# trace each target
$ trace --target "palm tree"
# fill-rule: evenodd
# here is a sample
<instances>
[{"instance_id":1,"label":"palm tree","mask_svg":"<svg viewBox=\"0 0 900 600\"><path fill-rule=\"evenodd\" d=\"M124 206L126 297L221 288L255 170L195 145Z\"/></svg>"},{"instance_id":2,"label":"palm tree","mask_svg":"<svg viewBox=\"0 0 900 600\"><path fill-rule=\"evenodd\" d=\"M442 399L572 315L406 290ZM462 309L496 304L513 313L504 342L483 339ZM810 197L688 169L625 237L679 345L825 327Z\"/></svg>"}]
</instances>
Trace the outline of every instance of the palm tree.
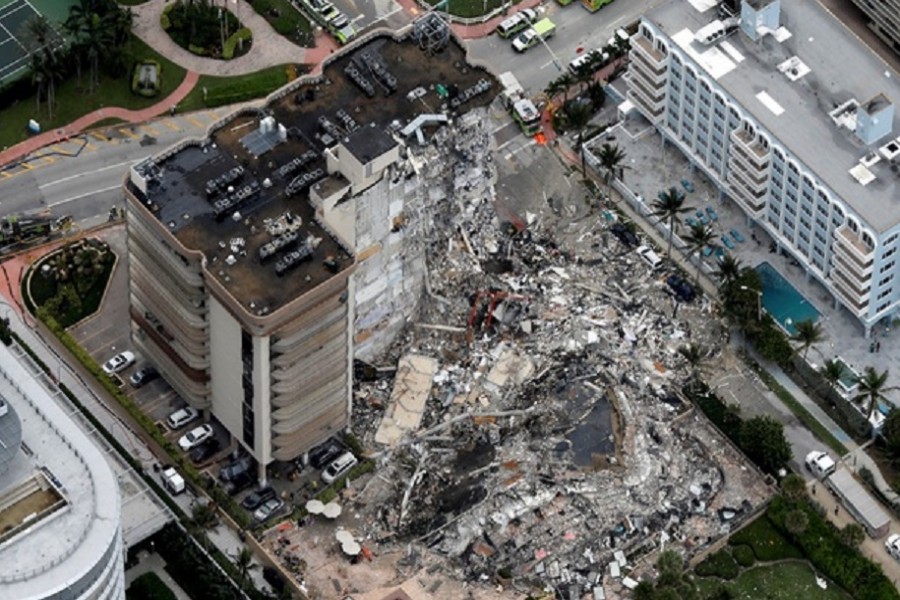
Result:
<instances>
[{"instance_id":1,"label":"palm tree","mask_svg":"<svg viewBox=\"0 0 900 600\"><path fill-rule=\"evenodd\" d=\"M586 167L586 160L583 146L585 138L590 137L600 130L599 126L589 124L594 114L589 103L579 102L568 106L564 110L565 120L567 128L577 131L576 146L580 155L582 177L585 177Z\"/></svg>"},{"instance_id":2,"label":"palm tree","mask_svg":"<svg viewBox=\"0 0 900 600\"><path fill-rule=\"evenodd\" d=\"M671 187L666 191L660 191L657 200L654 200L652 204L653 211L651 215L658 218L661 221L667 221L669 228L669 237L667 253L667 257L671 258L671 250L676 220L679 215L693 210L692 207L684 206L685 195L675 187Z\"/></svg>"},{"instance_id":3,"label":"palm tree","mask_svg":"<svg viewBox=\"0 0 900 600\"><path fill-rule=\"evenodd\" d=\"M570 73L566 72L556 79L560 87L560 90L563 94L563 100L562 105L565 106L568 101L568 92L570 87L575 83L575 79Z\"/></svg>"},{"instance_id":4,"label":"palm tree","mask_svg":"<svg viewBox=\"0 0 900 600\"><path fill-rule=\"evenodd\" d=\"M694 386L699 382L703 369L703 364L709 356L709 351L704 345L693 342L687 345L680 346L677 351L686 361L690 368L690 378L689 385Z\"/></svg>"},{"instance_id":5,"label":"palm tree","mask_svg":"<svg viewBox=\"0 0 900 600\"><path fill-rule=\"evenodd\" d=\"M558 79L553 79L547 86L544 90L544 92L547 96L548 100L552 102L555 97L563 90L562 82Z\"/></svg>"},{"instance_id":6,"label":"palm tree","mask_svg":"<svg viewBox=\"0 0 900 600\"><path fill-rule=\"evenodd\" d=\"M726 286L733 282L740 276L742 269L741 260L730 254L726 254L719 262L719 265L717 273L720 281L720 286Z\"/></svg>"},{"instance_id":7,"label":"palm tree","mask_svg":"<svg viewBox=\"0 0 900 600\"><path fill-rule=\"evenodd\" d=\"M30 54L30 63L32 83L37 87L36 102L38 112L40 109L41 99L44 95L47 99L51 120L52 114L54 88L54 81L60 73L59 61L53 45L55 32L49 20L44 15L35 15L22 25L20 34L24 45Z\"/></svg>"},{"instance_id":8,"label":"palm tree","mask_svg":"<svg viewBox=\"0 0 900 600\"><path fill-rule=\"evenodd\" d=\"M871 421L871 417L879 402L887 400L885 393L889 391L894 391L900 388L886 386L889 372L887 369L880 374L872 366L867 366L862 374L856 377L856 382L859 387L859 393L852 399L857 402L868 402L867 416L867 420Z\"/></svg>"},{"instance_id":9,"label":"palm tree","mask_svg":"<svg viewBox=\"0 0 900 600\"><path fill-rule=\"evenodd\" d=\"M830 390L834 388L840 380L844 372L844 366L837 359L829 359L824 362L823 367L820 367L819 372L823 380Z\"/></svg>"},{"instance_id":10,"label":"palm tree","mask_svg":"<svg viewBox=\"0 0 900 600\"><path fill-rule=\"evenodd\" d=\"M239 576L239 586L243 591L247 577L252 570L256 569L258 565L253 562L253 554L247 547L243 547L239 553L235 558L235 564L238 570Z\"/></svg>"},{"instance_id":11,"label":"palm tree","mask_svg":"<svg viewBox=\"0 0 900 600\"><path fill-rule=\"evenodd\" d=\"M114 12L98 13L99 6L91 0L80 0L79 4L72 6L65 24L66 29L74 39L73 49L81 57L86 58L89 66L89 93L93 93L95 86L99 85L99 66L101 59L115 53L110 51L115 48L116 35L123 35L121 28L125 24L117 20Z\"/></svg>"},{"instance_id":12,"label":"palm tree","mask_svg":"<svg viewBox=\"0 0 900 600\"><path fill-rule=\"evenodd\" d=\"M600 164L603 170L603 175L606 186L606 195L609 199L610 193L611 181L615 178L616 174L625 158L626 154L618 145L611 145L605 142L597 155Z\"/></svg>"},{"instance_id":13,"label":"palm tree","mask_svg":"<svg viewBox=\"0 0 900 600\"><path fill-rule=\"evenodd\" d=\"M803 352L803 359L806 360L809 349L815 344L825 340L825 335L820 324L817 323L811 320L805 320L795 324L795 334L791 336L791 340L797 344L795 352Z\"/></svg>"},{"instance_id":14,"label":"palm tree","mask_svg":"<svg viewBox=\"0 0 900 600\"><path fill-rule=\"evenodd\" d=\"M708 246L716 246L713 242L716 236L711 226L700 223L695 223L692 227L685 240L688 246L688 254L701 253ZM697 264L697 270L695 280L695 284L699 283L699 278L702 265L702 260L698 259Z\"/></svg>"}]
</instances>

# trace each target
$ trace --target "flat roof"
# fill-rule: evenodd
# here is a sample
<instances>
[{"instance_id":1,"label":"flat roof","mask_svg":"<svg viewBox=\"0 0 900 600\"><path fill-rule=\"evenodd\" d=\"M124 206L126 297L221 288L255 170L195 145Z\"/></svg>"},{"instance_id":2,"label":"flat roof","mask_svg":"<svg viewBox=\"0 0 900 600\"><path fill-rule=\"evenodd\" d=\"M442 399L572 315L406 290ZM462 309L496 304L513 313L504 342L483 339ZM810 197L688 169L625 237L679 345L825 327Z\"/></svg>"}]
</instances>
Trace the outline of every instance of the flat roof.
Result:
<instances>
[{"instance_id":1,"label":"flat roof","mask_svg":"<svg viewBox=\"0 0 900 600\"><path fill-rule=\"evenodd\" d=\"M4 597L15 598L41 597L67 589L72 581L78 581L99 559L104 551L115 544L120 528L121 508L118 484L104 456L77 425L30 374L8 347L0 344L0 370L10 378L0 377L0 393L14 407L21 421L23 448L10 464L8 471L0 476L0 496L38 475L40 479L52 483L55 490L67 502L64 507L43 519L36 519L33 526L0 544L0 586Z\"/></svg>"},{"instance_id":2,"label":"flat roof","mask_svg":"<svg viewBox=\"0 0 900 600\"><path fill-rule=\"evenodd\" d=\"M882 160L869 169L877 178L864 186L848 172L864 157L900 135L900 110L895 110L892 132L872 146L866 146L848 129L838 127L828 113L852 98L863 105L882 94L895 104L900 103L900 83L898 78L880 58L857 40L843 25L816 2L781 1L780 30L755 42L739 31L710 47L693 42L693 34L716 18L715 8L701 12L694 8L695 3L670 0L647 12L645 18L657 26L680 47L773 136L802 162L876 232L882 232L900 223L900 185L889 160ZM777 68L796 55L810 71L793 81Z\"/></svg>"},{"instance_id":3,"label":"flat roof","mask_svg":"<svg viewBox=\"0 0 900 600\"><path fill-rule=\"evenodd\" d=\"M324 151L340 142L364 164L399 143L392 134L420 115L451 111L451 105L481 80L494 80L485 70L467 64L464 50L453 41L441 52L430 56L410 40L398 42L389 37L379 37L366 44L334 56L324 68L322 78L314 78L257 112L240 111L203 141L188 145L165 159L153 160L157 168L145 195L130 181L128 187L184 247L204 253L207 273L216 279L249 311L258 315L273 311L354 264L353 252L319 226L308 196L309 186L288 189L301 176L308 173L313 183L328 175ZM297 238L266 260L260 259L260 249L278 237L266 226L289 213L301 219ZM275 270L281 258L301 247L311 235L316 246L281 277ZM489 93L472 94L453 108L464 112L489 103L499 88L492 85ZM250 198L216 215L216 203L239 193L243 188L250 189ZM208 192L207 185L236 168L239 174ZM312 158L293 170L284 168L304 154ZM261 121L271 116L266 132Z\"/></svg>"}]
</instances>

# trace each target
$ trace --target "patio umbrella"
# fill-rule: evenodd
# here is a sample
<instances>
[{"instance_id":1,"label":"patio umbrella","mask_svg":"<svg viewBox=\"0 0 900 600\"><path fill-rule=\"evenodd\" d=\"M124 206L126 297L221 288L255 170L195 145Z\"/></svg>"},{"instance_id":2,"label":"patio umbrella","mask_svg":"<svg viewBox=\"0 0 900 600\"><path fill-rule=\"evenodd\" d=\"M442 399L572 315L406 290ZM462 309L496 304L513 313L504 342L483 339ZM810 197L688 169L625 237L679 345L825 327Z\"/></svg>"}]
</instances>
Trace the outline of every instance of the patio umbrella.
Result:
<instances>
[{"instance_id":1,"label":"patio umbrella","mask_svg":"<svg viewBox=\"0 0 900 600\"><path fill-rule=\"evenodd\" d=\"M360 544L353 540L343 543L341 547L344 553L350 556L357 556L361 552L361 548Z\"/></svg>"},{"instance_id":2,"label":"patio umbrella","mask_svg":"<svg viewBox=\"0 0 900 600\"><path fill-rule=\"evenodd\" d=\"M324 506L322 513L326 518L332 519L336 519L342 512L342 508L337 502L331 502Z\"/></svg>"},{"instance_id":3,"label":"patio umbrella","mask_svg":"<svg viewBox=\"0 0 900 600\"><path fill-rule=\"evenodd\" d=\"M354 538L353 534L349 531L345 529L338 529L335 534L336 538L342 545L346 543L353 542Z\"/></svg>"},{"instance_id":4,"label":"patio umbrella","mask_svg":"<svg viewBox=\"0 0 900 600\"><path fill-rule=\"evenodd\" d=\"M307 502L305 506L307 512L314 515L320 514L324 511L325 506L321 501L316 499L312 499Z\"/></svg>"}]
</instances>

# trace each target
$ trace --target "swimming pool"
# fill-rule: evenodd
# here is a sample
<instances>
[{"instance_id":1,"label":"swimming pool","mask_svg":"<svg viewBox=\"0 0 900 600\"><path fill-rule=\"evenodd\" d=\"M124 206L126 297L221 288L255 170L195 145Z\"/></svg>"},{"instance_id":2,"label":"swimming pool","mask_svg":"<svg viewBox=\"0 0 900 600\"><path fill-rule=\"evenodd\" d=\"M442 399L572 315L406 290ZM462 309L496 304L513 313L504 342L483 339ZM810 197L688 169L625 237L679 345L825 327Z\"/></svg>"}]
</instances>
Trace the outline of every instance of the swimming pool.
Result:
<instances>
[{"instance_id":1,"label":"swimming pool","mask_svg":"<svg viewBox=\"0 0 900 600\"><path fill-rule=\"evenodd\" d=\"M756 268L762 282L762 306L790 336L796 333L795 324L807 320L817 321L821 314L800 292L767 262L762 262Z\"/></svg>"},{"instance_id":2,"label":"swimming pool","mask_svg":"<svg viewBox=\"0 0 900 600\"><path fill-rule=\"evenodd\" d=\"M835 361L841 368L841 375L838 381L838 385L844 396L848 396L854 393L858 386L857 382L858 372L855 370L840 357L836 357Z\"/></svg>"}]
</instances>

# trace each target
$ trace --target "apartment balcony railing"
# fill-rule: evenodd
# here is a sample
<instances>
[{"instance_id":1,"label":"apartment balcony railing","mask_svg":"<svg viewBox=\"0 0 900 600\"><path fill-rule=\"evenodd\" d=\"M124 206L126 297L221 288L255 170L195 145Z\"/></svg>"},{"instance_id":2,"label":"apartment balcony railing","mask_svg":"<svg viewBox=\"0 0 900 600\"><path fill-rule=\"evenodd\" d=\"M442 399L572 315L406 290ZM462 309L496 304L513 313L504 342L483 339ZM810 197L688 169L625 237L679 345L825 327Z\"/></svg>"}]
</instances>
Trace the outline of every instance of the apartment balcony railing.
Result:
<instances>
[{"instance_id":1,"label":"apartment balcony railing","mask_svg":"<svg viewBox=\"0 0 900 600\"><path fill-rule=\"evenodd\" d=\"M853 232L846 224L839 226L835 231L835 250L845 250L847 255L863 269L868 268L874 261L875 253L875 249L864 243L857 233Z\"/></svg>"},{"instance_id":2,"label":"apartment balcony railing","mask_svg":"<svg viewBox=\"0 0 900 600\"><path fill-rule=\"evenodd\" d=\"M760 144L757 139L744 129L739 128L732 131L730 136L733 143L740 150L745 152L750 162L755 164L758 168L762 169L767 166L771 155L771 150Z\"/></svg>"}]
</instances>

